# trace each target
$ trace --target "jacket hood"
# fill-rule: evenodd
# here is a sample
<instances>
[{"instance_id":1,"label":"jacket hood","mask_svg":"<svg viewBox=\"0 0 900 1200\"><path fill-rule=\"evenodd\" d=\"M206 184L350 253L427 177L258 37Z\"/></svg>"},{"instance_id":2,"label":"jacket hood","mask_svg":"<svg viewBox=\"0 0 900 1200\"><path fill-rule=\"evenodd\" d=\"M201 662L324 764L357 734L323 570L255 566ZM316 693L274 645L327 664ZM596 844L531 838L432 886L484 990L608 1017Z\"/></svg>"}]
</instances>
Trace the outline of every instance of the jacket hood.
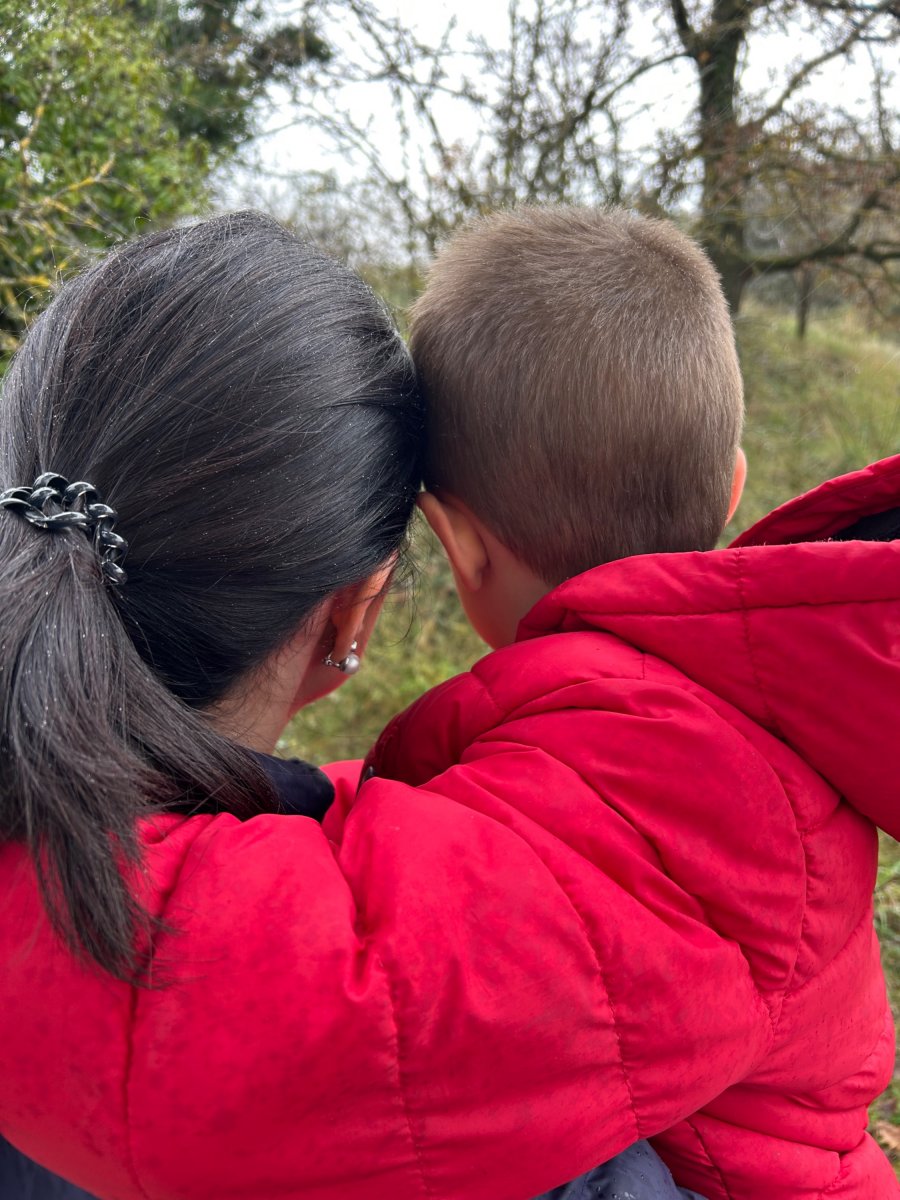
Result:
<instances>
[{"instance_id":1,"label":"jacket hood","mask_svg":"<svg viewBox=\"0 0 900 1200\"><path fill-rule=\"evenodd\" d=\"M540 601L520 626L520 639L556 631L592 628L609 632L672 664L694 681L734 705L784 741L860 811L893 836L900 837L900 541L831 540L863 519L900 506L900 459L900 454L829 482L775 510L722 551L643 556L611 562L566 582Z\"/></svg>"}]
</instances>

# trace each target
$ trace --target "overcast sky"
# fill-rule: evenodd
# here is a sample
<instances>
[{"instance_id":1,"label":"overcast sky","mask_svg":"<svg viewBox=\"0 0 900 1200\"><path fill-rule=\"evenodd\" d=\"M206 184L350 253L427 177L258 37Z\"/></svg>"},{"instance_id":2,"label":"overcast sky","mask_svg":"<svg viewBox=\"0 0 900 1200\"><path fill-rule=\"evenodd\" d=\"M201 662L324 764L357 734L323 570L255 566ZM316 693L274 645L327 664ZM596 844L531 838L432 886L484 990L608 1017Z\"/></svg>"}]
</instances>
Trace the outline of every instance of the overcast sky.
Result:
<instances>
[{"instance_id":1,"label":"overcast sky","mask_svg":"<svg viewBox=\"0 0 900 1200\"><path fill-rule=\"evenodd\" d=\"M478 34L498 46L506 44L508 28L508 0L382 0L381 11L397 15L427 42L436 42L452 18L456 21L454 44L464 53L469 35ZM658 129L678 129L689 119L697 88L692 64L678 61L647 74L631 95L629 105L642 111L628 124L628 148L634 151L653 142ZM266 119L266 129L279 131L263 136L258 145L259 162L264 170L278 176L298 171L335 170L341 179L361 167L346 162L328 139L305 127L290 128L291 113L286 104L276 104ZM821 50L820 40L795 28L788 33L770 33L754 42L743 81L746 92L771 91L799 56L808 56ZM383 162L392 170L400 170L401 149L387 88L367 83L346 89L342 101L360 124L369 123L370 135ZM850 109L867 101L868 60L861 49L856 62L840 59L822 66L803 94L813 100L840 104ZM648 54L662 34L669 35L672 27L668 4L659 3L656 17L636 6L634 44L639 53ZM471 144L478 135L477 117L466 104L448 102L440 114L447 141ZM297 12L297 4L284 0L277 6L285 17ZM462 52L457 60L459 75L471 67L471 62ZM895 80L892 89L892 103L900 107L900 84ZM339 28L329 31L334 38L347 36ZM352 54L352 42L345 47Z\"/></svg>"}]
</instances>

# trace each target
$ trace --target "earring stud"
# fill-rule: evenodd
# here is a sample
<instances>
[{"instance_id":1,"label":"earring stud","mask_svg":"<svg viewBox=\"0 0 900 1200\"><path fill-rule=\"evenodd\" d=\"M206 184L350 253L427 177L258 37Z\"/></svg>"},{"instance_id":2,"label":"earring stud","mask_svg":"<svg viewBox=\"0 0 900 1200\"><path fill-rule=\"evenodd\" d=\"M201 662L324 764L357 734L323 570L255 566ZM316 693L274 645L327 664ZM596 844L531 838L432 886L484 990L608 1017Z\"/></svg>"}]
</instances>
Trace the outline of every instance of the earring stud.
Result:
<instances>
[{"instance_id":1,"label":"earring stud","mask_svg":"<svg viewBox=\"0 0 900 1200\"><path fill-rule=\"evenodd\" d=\"M351 645L350 651L346 657L338 661L334 661L329 653L323 661L324 665L335 668L346 675L353 675L359 671L361 664L360 656L356 652L358 643L355 640Z\"/></svg>"}]
</instances>

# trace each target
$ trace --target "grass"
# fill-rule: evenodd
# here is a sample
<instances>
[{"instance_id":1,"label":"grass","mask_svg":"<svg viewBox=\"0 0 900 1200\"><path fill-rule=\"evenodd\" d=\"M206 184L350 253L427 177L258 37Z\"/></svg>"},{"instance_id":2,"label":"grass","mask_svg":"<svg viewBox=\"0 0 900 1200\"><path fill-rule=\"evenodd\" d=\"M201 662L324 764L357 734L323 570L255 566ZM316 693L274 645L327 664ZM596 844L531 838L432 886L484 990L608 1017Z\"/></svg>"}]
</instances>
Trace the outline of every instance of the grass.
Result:
<instances>
[{"instance_id":1,"label":"grass","mask_svg":"<svg viewBox=\"0 0 900 1200\"><path fill-rule=\"evenodd\" d=\"M850 312L814 323L804 344L795 339L791 320L760 308L751 308L738 322L738 337L746 383L747 419L744 442L750 469L744 500L725 536L728 540L780 503L826 479L900 450L900 343L869 336ZM391 598L366 656L362 673L336 693L301 713L283 738L281 750L321 762L364 755L388 719L432 685L466 668L487 649L468 627L453 590L451 577L433 540L420 525L414 533L417 585ZM884 837L876 901L876 917L894 1013L900 1014L900 846ZM900 1162L900 1071L892 1086L873 1108L873 1130L898 1167Z\"/></svg>"},{"instance_id":2,"label":"grass","mask_svg":"<svg viewBox=\"0 0 900 1200\"><path fill-rule=\"evenodd\" d=\"M750 468L747 489L729 534L737 534L778 504L829 477L852 470L900 450L900 344L868 336L848 313L813 326L805 345L797 342L790 322L752 308L738 325L739 344L746 385L747 413L745 444Z\"/></svg>"}]
</instances>

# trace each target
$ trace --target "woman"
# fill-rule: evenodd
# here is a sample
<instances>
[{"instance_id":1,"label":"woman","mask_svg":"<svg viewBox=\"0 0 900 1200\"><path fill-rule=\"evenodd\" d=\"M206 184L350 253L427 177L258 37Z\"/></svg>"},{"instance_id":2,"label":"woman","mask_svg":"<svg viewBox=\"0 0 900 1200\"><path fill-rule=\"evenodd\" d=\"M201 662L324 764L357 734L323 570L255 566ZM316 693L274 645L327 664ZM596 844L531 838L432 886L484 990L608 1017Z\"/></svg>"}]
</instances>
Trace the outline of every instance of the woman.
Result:
<instances>
[{"instance_id":1,"label":"woman","mask_svg":"<svg viewBox=\"0 0 900 1200\"><path fill-rule=\"evenodd\" d=\"M358 279L267 219L243 213L138 240L68 285L35 325L5 379L0 418L0 700L3 710L0 805L0 1129L15 1147L101 1197L290 1197L335 1200L365 1186L369 1200L403 1197L519 1198L556 1185L636 1139L627 1112L615 1129L597 1127L589 1097L609 1068L592 1042L595 996L584 984L585 946L532 872L517 891L482 865L514 853L507 830L476 828L467 809L418 810L412 790L375 783L354 802L355 772L282 764L269 756L286 721L303 705L325 695L358 670L405 537L419 479L423 418L409 357L385 313ZM75 1196L5 1146L6 1196ZM547 947L573 971L547 967Z\"/></svg>"}]
</instances>

